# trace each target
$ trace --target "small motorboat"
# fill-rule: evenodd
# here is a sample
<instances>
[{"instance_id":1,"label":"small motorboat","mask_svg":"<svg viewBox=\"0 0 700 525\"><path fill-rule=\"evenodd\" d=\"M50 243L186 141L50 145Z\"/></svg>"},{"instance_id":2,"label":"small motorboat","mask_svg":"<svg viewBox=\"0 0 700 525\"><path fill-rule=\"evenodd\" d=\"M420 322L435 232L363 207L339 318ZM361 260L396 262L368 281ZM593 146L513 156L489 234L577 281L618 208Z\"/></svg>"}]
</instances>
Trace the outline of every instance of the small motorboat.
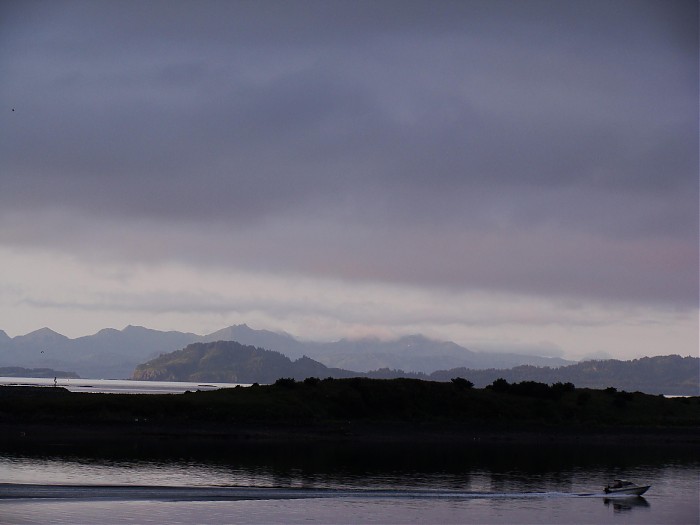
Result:
<instances>
[{"instance_id":1,"label":"small motorboat","mask_svg":"<svg viewBox=\"0 0 700 525\"><path fill-rule=\"evenodd\" d=\"M638 485L629 481L621 479L615 479L612 483L608 484L604 489L605 494L610 494L631 495L640 496L646 492L650 487L650 485Z\"/></svg>"}]
</instances>

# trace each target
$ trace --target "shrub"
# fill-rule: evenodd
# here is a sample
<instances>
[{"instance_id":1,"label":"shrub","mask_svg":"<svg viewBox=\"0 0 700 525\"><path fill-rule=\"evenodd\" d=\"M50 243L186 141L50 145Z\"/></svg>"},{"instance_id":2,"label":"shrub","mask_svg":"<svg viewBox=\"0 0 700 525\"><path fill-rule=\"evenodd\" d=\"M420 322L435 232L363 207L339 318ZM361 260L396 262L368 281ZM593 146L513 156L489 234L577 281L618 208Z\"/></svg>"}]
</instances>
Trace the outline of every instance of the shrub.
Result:
<instances>
[{"instance_id":1,"label":"shrub","mask_svg":"<svg viewBox=\"0 0 700 525\"><path fill-rule=\"evenodd\" d=\"M558 393L562 393L571 392L575 391L575 385L570 382L563 383L557 382L552 385L552 390Z\"/></svg>"},{"instance_id":2,"label":"shrub","mask_svg":"<svg viewBox=\"0 0 700 525\"><path fill-rule=\"evenodd\" d=\"M470 381L464 378L460 377L456 377L451 379L452 384L462 389L472 389L475 385Z\"/></svg>"},{"instance_id":3,"label":"shrub","mask_svg":"<svg viewBox=\"0 0 700 525\"><path fill-rule=\"evenodd\" d=\"M544 399L549 398L551 394L551 389L547 384L533 381L524 381L510 385L508 391L514 395L532 397Z\"/></svg>"},{"instance_id":4,"label":"shrub","mask_svg":"<svg viewBox=\"0 0 700 525\"><path fill-rule=\"evenodd\" d=\"M510 388L510 385L507 380L502 378L498 378L494 382L486 388L490 388L496 392L508 392Z\"/></svg>"}]
</instances>

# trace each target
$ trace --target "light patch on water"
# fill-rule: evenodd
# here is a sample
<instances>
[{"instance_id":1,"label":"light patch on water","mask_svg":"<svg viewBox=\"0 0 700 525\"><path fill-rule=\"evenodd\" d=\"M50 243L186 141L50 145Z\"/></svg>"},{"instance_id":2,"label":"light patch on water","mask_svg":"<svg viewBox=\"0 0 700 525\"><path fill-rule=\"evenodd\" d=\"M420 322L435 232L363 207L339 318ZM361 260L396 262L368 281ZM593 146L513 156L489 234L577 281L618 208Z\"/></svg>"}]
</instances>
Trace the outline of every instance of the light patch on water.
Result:
<instances>
[{"instance_id":1,"label":"light patch on water","mask_svg":"<svg viewBox=\"0 0 700 525\"><path fill-rule=\"evenodd\" d=\"M112 393L164 394L170 393L175 394L183 393L187 391L208 390L215 390L223 388L233 388L237 386L247 387L251 384L235 383L226 383L155 381L100 379L44 378L0 377L0 386L26 386L61 387L73 392Z\"/></svg>"}]
</instances>

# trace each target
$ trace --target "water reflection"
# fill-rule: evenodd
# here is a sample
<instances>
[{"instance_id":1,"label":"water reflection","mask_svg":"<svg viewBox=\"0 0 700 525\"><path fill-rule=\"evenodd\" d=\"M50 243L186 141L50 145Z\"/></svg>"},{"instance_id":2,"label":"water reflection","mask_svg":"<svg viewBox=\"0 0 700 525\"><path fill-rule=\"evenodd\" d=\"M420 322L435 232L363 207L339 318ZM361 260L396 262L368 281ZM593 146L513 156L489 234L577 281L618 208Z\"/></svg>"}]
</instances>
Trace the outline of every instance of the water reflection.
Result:
<instances>
[{"instance_id":1,"label":"water reflection","mask_svg":"<svg viewBox=\"0 0 700 525\"><path fill-rule=\"evenodd\" d=\"M612 506L614 512L618 513L630 511L636 508L649 508L650 506L649 502L642 496L633 496L635 497L623 498L605 498L603 503L607 506Z\"/></svg>"},{"instance_id":2,"label":"water reflection","mask_svg":"<svg viewBox=\"0 0 700 525\"><path fill-rule=\"evenodd\" d=\"M700 464L695 450L622 450L601 449L597 447L538 450L528 447L509 446L473 448L417 446L358 446L334 445L298 447L290 451L278 446L234 446L211 454L191 449L189 454L168 454L165 449L154 455L143 454L144 450L100 451L92 454L80 453L48 454L37 451L0 455L0 482L108 483L152 483L164 485L219 485L289 487L384 488L398 486L422 489L437 485L446 490L501 494L532 492L582 493L600 493L609 479L622 476L651 483L655 495L665 487L657 478L669 478L666 486L672 489L674 466L697 469ZM610 498L609 505L628 503L622 499Z\"/></svg>"},{"instance_id":3,"label":"water reflection","mask_svg":"<svg viewBox=\"0 0 700 525\"><path fill-rule=\"evenodd\" d=\"M519 446L501 447L504 456L497 455L499 447L456 447L348 446L330 445L283 450L279 447L233 446L229 450L162 453L150 457L141 451L105 451L95 454L0 453L0 483L17 484L17 490L34 490L26 484L43 484L48 490L83 491L82 499L47 500L32 504L0 498L0 514L7 523L56 523L56 515L65 517L63 523L95 523L107 514L111 520L105 523L144 522L144 516L157 516L152 523L230 522L247 523L350 523L350 517L356 522L447 523L523 523L564 524L587 523L618 524L622 512L626 523L696 523L700 512L698 500L700 462L694 448L688 454L678 450L613 450L593 447L540 450ZM653 484L648 497L607 497L602 491L606 483L617 475ZM199 500L223 492L225 502ZM111 504L105 494L122 499ZM118 485L114 493L102 485ZM258 500L249 496L260 493L266 498Z\"/></svg>"}]
</instances>

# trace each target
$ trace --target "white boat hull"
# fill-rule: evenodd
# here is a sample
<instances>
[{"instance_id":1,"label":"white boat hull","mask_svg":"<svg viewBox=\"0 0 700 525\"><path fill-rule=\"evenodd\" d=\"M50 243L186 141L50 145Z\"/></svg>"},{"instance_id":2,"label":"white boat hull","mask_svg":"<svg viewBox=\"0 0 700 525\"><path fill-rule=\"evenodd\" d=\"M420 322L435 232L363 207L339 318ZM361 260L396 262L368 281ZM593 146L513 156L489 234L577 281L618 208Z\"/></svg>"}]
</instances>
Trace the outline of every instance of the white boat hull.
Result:
<instances>
[{"instance_id":1,"label":"white boat hull","mask_svg":"<svg viewBox=\"0 0 700 525\"><path fill-rule=\"evenodd\" d=\"M633 495L640 496L646 492L651 486L632 486L634 487L612 488L606 488L605 493L609 495Z\"/></svg>"}]
</instances>

